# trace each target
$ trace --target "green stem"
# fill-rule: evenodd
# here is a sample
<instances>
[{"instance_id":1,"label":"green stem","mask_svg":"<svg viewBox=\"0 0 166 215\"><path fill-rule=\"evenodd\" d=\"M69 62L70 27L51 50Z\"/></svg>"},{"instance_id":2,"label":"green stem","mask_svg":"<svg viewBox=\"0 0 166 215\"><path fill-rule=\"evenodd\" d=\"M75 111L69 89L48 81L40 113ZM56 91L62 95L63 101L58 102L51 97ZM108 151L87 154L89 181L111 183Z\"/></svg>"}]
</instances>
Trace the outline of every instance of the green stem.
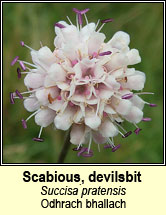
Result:
<instances>
[{"instance_id":1,"label":"green stem","mask_svg":"<svg viewBox=\"0 0 166 215\"><path fill-rule=\"evenodd\" d=\"M70 143L71 145L70 140L70 129L67 134L67 136L62 149L59 157L57 163L64 163L64 161L68 152L68 151L70 147Z\"/></svg>"}]
</instances>

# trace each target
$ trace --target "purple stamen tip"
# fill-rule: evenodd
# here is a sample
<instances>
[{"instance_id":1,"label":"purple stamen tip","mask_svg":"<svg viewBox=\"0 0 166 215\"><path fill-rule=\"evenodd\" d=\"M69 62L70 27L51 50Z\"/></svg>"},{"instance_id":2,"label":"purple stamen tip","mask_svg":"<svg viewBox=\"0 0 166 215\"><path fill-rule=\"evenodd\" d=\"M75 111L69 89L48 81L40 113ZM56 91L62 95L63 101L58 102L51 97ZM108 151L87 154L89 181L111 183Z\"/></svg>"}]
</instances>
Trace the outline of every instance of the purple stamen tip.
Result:
<instances>
[{"instance_id":1,"label":"purple stamen tip","mask_svg":"<svg viewBox=\"0 0 166 215\"><path fill-rule=\"evenodd\" d=\"M21 67L23 70L24 72L26 69L26 67L22 61L19 62L19 63Z\"/></svg>"},{"instance_id":2,"label":"purple stamen tip","mask_svg":"<svg viewBox=\"0 0 166 215\"><path fill-rule=\"evenodd\" d=\"M26 129L27 129L27 125L25 120L24 119L20 120L22 121L23 128Z\"/></svg>"},{"instance_id":3,"label":"purple stamen tip","mask_svg":"<svg viewBox=\"0 0 166 215\"><path fill-rule=\"evenodd\" d=\"M141 120L146 122L147 121L151 121L152 119L147 117L145 118L141 118L143 119Z\"/></svg>"},{"instance_id":4,"label":"purple stamen tip","mask_svg":"<svg viewBox=\"0 0 166 215\"><path fill-rule=\"evenodd\" d=\"M114 20L111 18L108 19L102 20L101 19L101 23L105 23L112 22Z\"/></svg>"},{"instance_id":5,"label":"purple stamen tip","mask_svg":"<svg viewBox=\"0 0 166 215\"><path fill-rule=\"evenodd\" d=\"M119 143L118 145L112 148L112 152L114 152L120 148L121 146Z\"/></svg>"},{"instance_id":6,"label":"purple stamen tip","mask_svg":"<svg viewBox=\"0 0 166 215\"><path fill-rule=\"evenodd\" d=\"M156 104L149 104L150 107L156 107L158 105Z\"/></svg>"},{"instance_id":7,"label":"purple stamen tip","mask_svg":"<svg viewBox=\"0 0 166 215\"><path fill-rule=\"evenodd\" d=\"M89 152L91 153L83 153L82 156L85 157L92 157L93 155L93 153Z\"/></svg>"},{"instance_id":8,"label":"purple stamen tip","mask_svg":"<svg viewBox=\"0 0 166 215\"><path fill-rule=\"evenodd\" d=\"M86 148L81 148L81 149L77 154L77 156L79 156L84 152L86 151Z\"/></svg>"},{"instance_id":9,"label":"purple stamen tip","mask_svg":"<svg viewBox=\"0 0 166 215\"><path fill-rule=\"evenodd\" d=\"M83 153L82 151L81 155L84 157L92 157L93 155L93 151L91 150L90 149L88 153L88 148L83 148L85 149Z\"/></svg>"},{"instance_id":10,"label":"purple stamen tip","mask_svg":"<svg viewBox=\"0 0 166 215\"><path fill-rule=\"evenodd\" d=\"M105 144L104 149L112 148L111 145L106 145Z\"/></svg>"},{"instance_id":11,"label":"purple stamen tip","mask_svg":"<svg viewBox=\"0 0 166 215\"><path fill-rule=\"evenodd\" d=\"M23 97L19 91L18 90L14 91L16 92L16 96L17 94L19 98L22 99L23 99Z\"/></svg>"},{"instance_id":12,"label":"purple stamen tip","mask_svg":"<svg viewBox=\"0 0 166 215\"><path fill-rule=\"evenodd\" d=\"M18 66L17 70L17 74L19 80L21 77L21 70Z\"/></svg>"},{"instance_id":13,"label":"purple stamen tip","mask_svg":"<svg viewBox=\"0 0 166 215\"><path fill-rule=\"evenodd\" d=\"M90 157L94 156L93 155L93 151L91 150L90 149L88 154L88 148L83 148L85 147L81 148L81 149L77 154L77 156Z\"/></svg>"},{"instance_id":14,"label":"purple stamen tip","mask_svg":"<svg viewBox=\"0 0 166 215\"><path fill-rule=\"evenodd\" d=\"M80 151L82 147L77 148L79 147L77 147L72 149L74 151Z\"/></svg>"},{"instance_id":15,"label":"purple stamen tip","mask_svg":"<svg viewBox=\"0 0 166 215\"><path fill-rule=\"evenodd\" d=\"M19 56L16 56L11 63L11 67L12 66L16 63L19 58Z\"/></svg>"},{"instance_id":16,"label":"purple stamen tip","mask_svg":"<svg viewBox=\"0 0 166 215\"><path fill-rule=\"evenodd\" d=\"M14 96L12 92L10 92L10 100L11 104L12 104L16 103L14 101Z\"/></svg>"},{"instance_id":17,"label":"purple stamen tip","mask_svg":"<svg viewBox=\"0 0 166 215\"><path fill-rule=\"evenodd\" d=\"M130 131L125 134L123 134L125 135L121 137L124 138L125 138L132 134L132 131Z\"/></svg>"},{"instance_id":18,"label":"purple stamen tip","mask_svg":"<svg viewBox=\"0 0 166 215\"><path fill-rule=\"evenodd\" d=\"M122 99L129 99L133 97L133 93L128 93L130 94L126 94L122 96Z\"/></svg>"},{"instance_id":19,"label":"purple stamen tip","mask_svg":"<svg viewBox=\"0 0 166 215\"><path fill-rule=\"evenodd\" d=\"M65 27L63 24L59 23L55 23L55 25L53 25L62 29L62 28L66 28Z\"/></svg>"},{"instance_id":20,"label":"purple stamen tip","mask_svg":"<svg viewBox=\"0 0 166 215\"><path fill-rule=\"evenodd\" d=\"M107 51L105 52L99 53L99 56L102 56L109 55L113 52L109 51Z\"/></svg>"},{"instance_id":21,"label":"purple stamen tip","mask_svg":"<svg viewBox=\"0 0 166 215\"><path fill-rule=\"evenodd\" d=\"M138 128L137 127L134 131L137 136L142 129Z\"/></svg>"},{"instance_id":22,"label":"purple stamen tip","mask_svg":"<svg viewBox=\"0 0 166 215\"><path fill-rule=\"evenodd\" d=\"M81 26L83 24L82 15L80 12L78 15L78 21Z\"/></svg>"},{"instance_id":23,"label":"purple stamen tip","mask_svg":"<svg viewBox=\"0 0 166 215\"><path fill-rule=\"evenodd\" d=\"M83 14L87 13L90 9L89 8L82 10L81 11L75 8L73 8L73 10L75 13L83 15Z\"/></svg>"},{"instance_id":24,"label":"purple stamen tip","mask_svg":"<svg viewBox=\"0 0 166 215\"><path fill-rule=\"evenodd\" d=\"M86 9L85 9L79 12L82 14L82 15L86 13L91 9L88 8Z\"/></svg>"},{"instance_id":25,"label":"purple stamen tip","mask_svg":"<svg viewBox=\"0 0 166 215\"><path fill-rule=\"evenodd\" d=\"M20 41L20 45L23 46L24 46L24 42L22 41Z\"/></svg>"},{"instance_id":26,"label":"purple stamen tip","mask_svg":"<svg viewBox=\"0 0 166 215\"><path fill-rule=\"evenodd\" d=\"M36 138L33 138L33 140L39 142L43 142L44 140L45 139L38 138L34 137Z\"/></svg>"}]
</instances>

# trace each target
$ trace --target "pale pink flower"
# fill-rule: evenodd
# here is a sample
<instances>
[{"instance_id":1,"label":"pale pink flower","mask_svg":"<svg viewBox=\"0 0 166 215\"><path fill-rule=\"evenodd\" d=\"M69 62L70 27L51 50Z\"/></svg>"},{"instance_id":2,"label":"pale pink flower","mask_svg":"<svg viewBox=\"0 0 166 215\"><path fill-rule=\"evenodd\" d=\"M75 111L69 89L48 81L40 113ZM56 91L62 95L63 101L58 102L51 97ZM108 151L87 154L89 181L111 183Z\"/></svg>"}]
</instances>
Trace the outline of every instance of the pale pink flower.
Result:
<instances>
[{"instance_id":1,"label":"pale pink flower","mask_svg":"<svg viewBox=\"0 0 166 215\"><path fill-rule=\"evenodd\" d=\"M71 128L70 139L71 143L77 146L74 150L78 151L78 156L82 156L89 157L93 155L91 148L92 139L97 144L109 144L104 147L111 148L114 153L121 145L115 146L113 138L120 133L124 138L130 135L131 131L126 131L121 124L125 119L136 127L134 132L137 136L141 130L137 125L140 121L150 121L150 118L143 118L143 108L145 103L152 107L157 106L154 104L150 104L144 101L139 95L144 94L152 94L150 93L132 93L133 90L138 91L143 90L146 78L144 73L131 68L132 65L142 62L137 49L129 49L130 37L127 33L120 31L115 33L111 39L106 42L106 36L101 31L102 27L107 23L112 21L112 19L101 20L102 26L98 27L99 23L88 23L86 15L88 9L80 11L74 8L73 10L76 14L76 27L68 17L69 23L62 21L55 24L55 28L56 36L54 41L55 49L53 53L47 46L41 47L38 51L26 46L22 40L20 45L27 47L31 50L31 55L33 64L20 60L18 56L11 63L12 67L18 61L23 72L18 67L17 71L19 79L25 73L24 83L27 88L27 92L20 93L17 89L15 93L10 94L11 103L14 103L15 98L24 99L24 107L30 112L34 112L26 120L22 120L23 127L27 128L27 121L34 116L36 124L41 127L38 137L32 139L36 141L43 141L41 134L43 128L48 126L53 123L57 129L60 129L65 131ZM83 27L83 17L85 15L86 25ZM85 143L88 144L88 148L83 147Z\"/></svg>"}]
</instances>

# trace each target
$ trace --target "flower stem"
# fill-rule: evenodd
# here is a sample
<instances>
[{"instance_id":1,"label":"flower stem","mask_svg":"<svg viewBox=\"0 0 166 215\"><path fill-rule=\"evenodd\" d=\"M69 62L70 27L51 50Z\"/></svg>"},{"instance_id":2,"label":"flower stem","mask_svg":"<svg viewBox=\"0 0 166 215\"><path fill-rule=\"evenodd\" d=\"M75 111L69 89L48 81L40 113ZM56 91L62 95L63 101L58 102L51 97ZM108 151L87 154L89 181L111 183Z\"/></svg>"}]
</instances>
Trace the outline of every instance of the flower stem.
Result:
<instances>
[{"instance_id":1,"label":"flower stem","mask_svg":"<svg viewBox=\"0 0 166 215\"><path fill-rule=\"evenodd\" d=\"M70 147L70 129L67 133L66 140L65 141L62 149L59 157L57 163L64 163L64 161Z\"/></svg>"}]
</instances>

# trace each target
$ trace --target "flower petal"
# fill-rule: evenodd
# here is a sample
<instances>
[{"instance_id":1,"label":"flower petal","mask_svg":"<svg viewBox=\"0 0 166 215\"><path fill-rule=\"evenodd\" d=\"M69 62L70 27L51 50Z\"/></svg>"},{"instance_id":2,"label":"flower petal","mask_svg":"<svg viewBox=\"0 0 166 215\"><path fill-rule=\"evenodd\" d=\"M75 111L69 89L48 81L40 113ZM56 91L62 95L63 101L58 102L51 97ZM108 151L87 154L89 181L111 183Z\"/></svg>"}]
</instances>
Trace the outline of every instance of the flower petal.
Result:
<instances>
[{"instance_id":1,"label":"flower petal","mask_svg":"<svg viewBox=\"0 0 166 215\"><path fill-rule=\"evenodd\" d=\"M128 57L123 53L116 53L112 55L111 54L110 60L106 65L105 63L105 67L106 67L108 71L112 71L113 70L118 69L127 65L128 63Z\"/></svg>"},{"instance_id":2,"label":"flower petal","mask_svg":"<svg viewBox=\"0 0 166 215\"><path fill-rule=\"evenodd\" d=\"M115 106L116 111L120 114L125 115L126 115L130 112L132 105L132 103L130 101L126 100L120 100L118 105Z\"/></svg>"},{"instance_id":3,"label":"flower petal","mask_svg":"<svg viewBox=\"0 0 166 215\"><path fill-rule=\"evenodd\" d=\"M46 127L52 123L53 122L56 115L56 112L50 109L44 109L42 110L38 113L35 115L35 120L36 124L42 126L42 127Z\"/></svg>"},{"instance_id":4,"label":"flower petal","mask_svg":"<svg viewBox=\"0 0 166 215\"><path fill-rule=\"evenodd\" d=\"M99 129L99 130L103 137L108 137L106 138L110 137L113 137L117 135L118 133L118 129L107 117L102 123Z\"/></svg>"},{"instance_id":5,"label":"flower petal","mask_svg":"<svg viewBox=\"0 0 166 215\"><path fill-rule=\"evenodd\" d=\"M143 109L145 103L144 100L139 97L140 96L134 95L130 100L133 104L133 105L137 107L141 110Z\"/></svg>"},{"instance_id":6,"label":"flower petal","mask_svg":"<svg viewBox=\"0 0 166 215\"><path fill-rule=\"evenodd\" d=\"M126 33L122 31L119 31L115 33L112 38L108 43L109 44L114 48L120 49L121 50L125 48L129 45L130 41L130 37L129 34Z\"/></svg>"},{"instance_id":7,"label":"flower petal","mask_svg":"<svg viewBox=\"0 0 166 215\"><path fill-rule=\"evenodd\" d=\"M85 126L83 124L79 125L77 124L73 124L72 127L70 134L70 142L75 145L83 144L85 141Z\"/></svg>"},{"instance_id":8,"label":"flower petal","mask_svg":"<svg viewBox=\"0 0 166 215\"><path fill-rule=\"evenodd\" d=\"M92 133L93 139L96 144L103 144L107 142L107 138L103 137L99 132L100 131L92 131Z\"/></svg>"},{"instance_id":9,"label":"flower petal","mask_svg":"<svg viewBox=\"0 0 166 215\"><path fill-rule=\"evenodd\" d=\"M57 129L66 130L68 130L72 124L73 122L73 118L76 112L76 110L75 109L68 106L63 113L60 113L55 117L54 122Z\"/></svg>"},{"instance_id":10,"label":"flower petal","mask_svg":"<svg viewBox=\"0 0 166 215\"><path fill-rule=\"evenodd\" d=\"M56 64L52 64L48 72L48 74L45 79L44 86L47 87L55 86L57 82L62 82L66 80L66 73L62 68L60 65L55 63Z\"/></svg>"},{"instance_id":11,"label":"flower petal","mask_svg":"<svg viewBox=\"0 0 166 215\"><path fill-rule=\"evenodd\" d=\"M91 55L95 52L97 53L99 50L101 46L101 45L104 41L106 37L105 36L103 33L99 33L95 32L92 34L91 35L88 41L88 47L89 55Z\"/></svg>"},{"instance_id":12,"label":"flower petal","mask_svg":"<svg viewBox=\"0 0 166 215\"><path fill-rule=\"evenodd\" d=\"M128 65L133 65L141 62L141 58L137 49L131 49L127 54L127 56L129 60Z\"/></svg>"},{"instance_id":13,"label":"flower petal","mask_svg":"<svg viewBox=\"0 0 166 215\"><path fill-rule=\"evenodd\" d=\"M44 75L37 73L30 73L29 75L28 73L24 79L24 83L27 87L35 89L35 88L39 88L39 87L43 86L44 80Z\"/></svg>"},{"instance_id":14,"label":"flower petal","mask_svg":"<svg viewBox=\"0 0 166 215\"><path fill-rule=\"evenodd\" d=\"M146 77L144 73L139 71L136 71L135 74L127 77L127 81L126 83L122 83L122 85L123 87L135 90L142 90L144 88L144 84L146 79Z\"/></svg>"},{"instance_id":15,"label":"flower petal","mask_svg":"<svg viewBox=\"0 0 166 215\"><path fill-rule=\"evenodd\" d=\"M38 109L40 108L40 106L38 100L35 98L28 98L24 100L24 105L25 109L29 111L29 112L33 112Z\"/></svg>"},{"instance_id":16,"label":"flower petal","mask_svg":"<svg viewBox=\"0 0 166 215\"><path fill-rule=\"evenodd\" d=\"M100 126L101 122L101 121L100 117L96 115L96 113L90 110L88 110L84 113L86 114L85 117L85 124L90 127L90 128L95 130L96 129Z\"/></svg>"},{"instance_id":17,"label":"flower petal","mask_svg":"<svg viewBox=\"0 0 166 215\"><path fill-rule=\"evenodd\" d=\"M130 122L134 123L138 123L142 120L143 116L143 112L137 107L133 106L132 107L128 115L124 116L124 118Z\"/></svg>"}]
</instances>

